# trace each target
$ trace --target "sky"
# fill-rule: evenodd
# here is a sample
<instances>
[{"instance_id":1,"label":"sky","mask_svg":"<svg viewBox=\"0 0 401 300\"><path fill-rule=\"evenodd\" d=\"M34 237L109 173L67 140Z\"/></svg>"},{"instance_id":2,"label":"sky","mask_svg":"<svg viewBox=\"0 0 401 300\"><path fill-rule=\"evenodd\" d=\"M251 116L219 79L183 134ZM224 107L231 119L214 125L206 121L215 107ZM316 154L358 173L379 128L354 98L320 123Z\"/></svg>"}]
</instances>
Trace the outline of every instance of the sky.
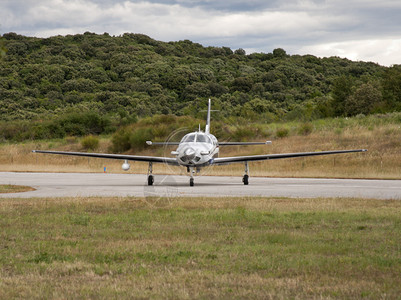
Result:
<instances>
[{"instance_id":1,"label":"sky","mask_svg":"<svg viewBox=\"0 0 401 300\"><path fill-rule=\"evenodd\" d=\"M241 48L248 54L255 52L270 53L276 48L283 48L290 54L310 54L320 57L340 56L356 61L369 61L388 66L401 63L401 0L395 0L246 0L144 0L140 1L132 0L0 0L0 34L15 32L22 35L40 37L83 33L87 31L101 34L106 32L112 35L120 35L127 32L146 34L154 39L167 42L187 39L205 46L229 47L233 50Z\"/></svg>"}]
</instances>

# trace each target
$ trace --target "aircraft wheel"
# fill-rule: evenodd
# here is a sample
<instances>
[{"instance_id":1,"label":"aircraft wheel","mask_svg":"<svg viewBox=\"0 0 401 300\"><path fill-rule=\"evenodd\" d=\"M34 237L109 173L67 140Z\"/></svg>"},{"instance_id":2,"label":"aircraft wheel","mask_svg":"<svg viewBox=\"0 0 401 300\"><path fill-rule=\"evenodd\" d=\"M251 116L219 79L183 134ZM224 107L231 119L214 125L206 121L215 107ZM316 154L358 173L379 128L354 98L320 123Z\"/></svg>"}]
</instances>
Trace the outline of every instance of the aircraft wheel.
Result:
<instances>
[{"instance_id":1,"label":"aircraft wheel","mask_svg":"<svg viewBox=\"0 0 401 300\"><path fill-rule=\"evenodd\" d=\"M194 179L192 178L190 178L190 186L194 186Z\"/></svg>"},{"instance_id":2,"label":"aircraft wheel","mask_svg":"<svg viewBox=\"0 0 401 300\"><path fill-rule=\"evenodd\" d=\"M153 185L154 181L154 177L151 175L149 175L148 178L148 184L149 186Z\"/></svg>"},{"instance_id":3,"label":"aircraft wheel","mask_svg":"<svg viewBox=\"0 0 401 300\"><path fill-rule=\"evenodd\" d=\"M248 185L249 183L249 179L248 181L249 177L248 175L244 175L243 180L244 185Z\"/></svg>"}]
</instances>

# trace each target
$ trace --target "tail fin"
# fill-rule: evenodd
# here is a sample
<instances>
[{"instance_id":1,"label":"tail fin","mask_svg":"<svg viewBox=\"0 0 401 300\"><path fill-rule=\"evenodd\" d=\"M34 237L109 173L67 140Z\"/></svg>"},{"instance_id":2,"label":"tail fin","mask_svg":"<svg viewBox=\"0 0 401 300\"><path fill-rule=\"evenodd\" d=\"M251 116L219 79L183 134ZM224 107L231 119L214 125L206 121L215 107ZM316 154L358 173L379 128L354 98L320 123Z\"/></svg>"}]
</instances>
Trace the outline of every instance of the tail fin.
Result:
<instances>
[{"instance_id":1,"label":"tail fin","mask_svg":"<svg viewBox=\"0 0 401 300\"><path fill-rule=\"evenodd\" d=\"M207 118L205 130L205 133L209 134L210 132L210 122L211 106L211 100L210 97L208 103Z\"/></svg>"}]
</instances>

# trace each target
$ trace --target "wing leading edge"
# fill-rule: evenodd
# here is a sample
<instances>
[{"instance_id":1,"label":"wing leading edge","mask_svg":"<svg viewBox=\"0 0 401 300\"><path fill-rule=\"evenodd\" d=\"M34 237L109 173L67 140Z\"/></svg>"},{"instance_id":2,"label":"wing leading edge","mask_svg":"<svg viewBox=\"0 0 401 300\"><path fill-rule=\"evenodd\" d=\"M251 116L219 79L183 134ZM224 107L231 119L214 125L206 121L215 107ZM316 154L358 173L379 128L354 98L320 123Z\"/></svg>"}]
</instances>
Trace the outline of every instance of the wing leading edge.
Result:
<instances>
[{"instance_id":1,"label":"wing leading edge","mask_svg":"<svg viewBox=\"0 0 401 300\"><path fill-rule=\"evenodd\" d=\"M310 152L293 153L277 154L259 155L243 156L229 157L215 158L211 164L220 165L235 163L239 163L246 162L268 160L277 159L323 155L340 154L359 152L366 152L366 149L359 149L355 150L342 150L332 151ZM50 151L44 150L34 150L31 152L38 153L43 153L60 155L64 155L86 157L102 158L109 159L114 159L134 161L150 162L155 163L165 163L170 165L179 166L178 162L176 158L163 157L141 156L134 155L114 154L93 153L77 152Z\"/></svg>"},{"instance_id":2,"label":"wing leading edge","mask_svg":"<svg viewBox=\"0 0 401 300\"><path fill-rule=\"evenodd\" d=\"M265 145L272 144L272 142L270 141L267 141L263 142L218 142L218 145L221 146L232 146L251 145ZM158 142L146 141L146 144L151 146L152 145L174 146L177 146L181 143L177 142Z\"/></svg>"},{"instance_id":3,"label":"wing leading edge","mask_svg":"<svg viewBox=\"0 0 401 300\"><path fill-rule=\"evenodd\" d=\"M85 157L90 157L110 159L117 159L122 160L137 161L157 163L164 163L177 166L179 165L176 158L161 157L143 156L130 155L116 154L91 153L79 152L72 152L54 151L36 150L31 151L37 153L42 153L62 155L78 156Z\"/></svg>"},{"instance_id":4,"label":"wing leading edge","mask_svg":"<svg viewBox=\"0 0 401 300\"><path fill-rule=\"evenodd\" d=\"M246 156L228 157L216 158L213 160L213 164L218 165L246 162L257 161L277 159L298 157L315 156L323 155L340 154L358 152L366 152L366 149L358 149L356 150L342 150L330 151L312 152L290 153L280 154L258 155Z\"/></svg>"}]
</instances>

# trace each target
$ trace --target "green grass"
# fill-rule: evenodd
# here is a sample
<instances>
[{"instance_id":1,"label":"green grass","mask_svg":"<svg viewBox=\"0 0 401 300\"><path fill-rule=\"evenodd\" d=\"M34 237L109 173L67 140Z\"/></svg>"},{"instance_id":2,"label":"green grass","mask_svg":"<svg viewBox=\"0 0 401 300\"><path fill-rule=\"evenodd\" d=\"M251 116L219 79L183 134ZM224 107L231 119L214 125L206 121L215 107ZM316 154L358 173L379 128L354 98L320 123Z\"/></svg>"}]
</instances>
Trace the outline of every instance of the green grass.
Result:
<instances>
[{"instance_id":1,"label":"green grass","mask_svg":"<svg viewBox=\"0 0 401 300\"><path fill-rule=\"evenodd\" d=\"M28 186L10 185L0 185L0 193L14 193L30 191L35 190L34 188Z\"/></svg>"},{"instance_id":2,"label":"green grass","mask_svg":"<svg viewBox=\"0 0 401 300\"><path fill-rule=\"evenodd\" d=\"M342 199L202 198L167 199L157 200L134 198L67 198L63 199L0 199L0 298L186 298L382 298L397 299L401 292L401 201Z\"/></svg>"}]
</instances>

